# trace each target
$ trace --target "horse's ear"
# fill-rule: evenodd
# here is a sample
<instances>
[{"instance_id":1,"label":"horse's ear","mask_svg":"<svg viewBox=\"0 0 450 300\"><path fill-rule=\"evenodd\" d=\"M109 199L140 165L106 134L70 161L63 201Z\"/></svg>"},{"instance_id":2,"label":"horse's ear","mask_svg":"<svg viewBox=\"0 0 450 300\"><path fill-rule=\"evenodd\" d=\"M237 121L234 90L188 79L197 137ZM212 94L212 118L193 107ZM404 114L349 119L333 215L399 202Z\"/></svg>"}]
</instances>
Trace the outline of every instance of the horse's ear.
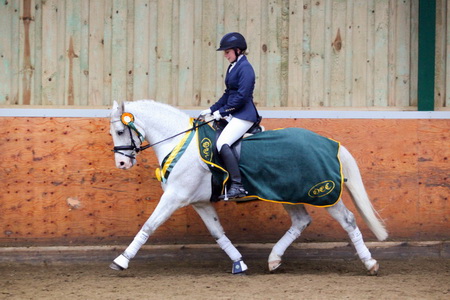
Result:
<instances>
[{"instance_id":1,"label":"horse's ear","mask_svg":"<svg viewBox=\"0 0 450 300\"><path fill-rule=\"evenodd\" d=\"M116 117L121 115L123 110L123 102L122 105L118 105L120 104L116 101L115 102L114 100L112 109L111 114L111 116L116 116Z\"/></svg>"},{"instance_id":2,"label":"horse's ear","mask_svg":"<svg viewBox=\"0 0 450 300\"><path fill-rule=\"evenodd\" d=\"M114 100L112 110L115 111L119 108L119 106L118 102Z\"/></svg>"}]
</instances>

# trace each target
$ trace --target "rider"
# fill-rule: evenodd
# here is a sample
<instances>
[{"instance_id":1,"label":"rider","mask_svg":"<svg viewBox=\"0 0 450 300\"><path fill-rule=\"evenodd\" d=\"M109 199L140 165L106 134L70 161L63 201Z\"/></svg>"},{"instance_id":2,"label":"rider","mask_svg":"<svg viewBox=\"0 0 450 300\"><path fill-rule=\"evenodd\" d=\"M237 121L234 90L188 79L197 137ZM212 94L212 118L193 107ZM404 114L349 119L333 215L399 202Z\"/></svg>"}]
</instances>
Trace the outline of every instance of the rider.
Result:
<instances>
[{"instance_id":1,"label":"rider","mask_svg":"<svg viewBox=\"0 0 450 300\"><path fill-rule=\"evenodd\" d=\"M226 196L231 199L244 197L247 193L242 185L241 174L239 169L238 160L231 149L231 146L238 140L258 121L259 115L253 101L253 92L255 84L255 74L252 66L248 61L244 52L247 48L246 40L240 33L232 32L223 36L220 42L220 46L216 51L224 51L224 57L231 63L228 68L225 80L226 89L221 98L214 105L200 113L204 116L212 113L215 120L219 120L225 117L228 122L217 140L216 147L225 166L230 175L231 185ZM223 199L224 195L218 198Z\"/></svg>"}]
</instances>

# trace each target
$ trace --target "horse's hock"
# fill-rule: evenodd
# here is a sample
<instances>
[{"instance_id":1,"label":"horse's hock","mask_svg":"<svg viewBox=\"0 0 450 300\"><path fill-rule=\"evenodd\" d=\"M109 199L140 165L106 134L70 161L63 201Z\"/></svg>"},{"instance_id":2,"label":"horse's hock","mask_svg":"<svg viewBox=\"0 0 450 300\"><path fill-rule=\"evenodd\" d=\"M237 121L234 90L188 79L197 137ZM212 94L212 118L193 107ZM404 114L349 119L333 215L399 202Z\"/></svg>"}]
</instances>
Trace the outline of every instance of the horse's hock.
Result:
<instances>
[{"instance_id":1,"label":"horse's hock","mask_svg":"<svg viewBox=\"0 0 450 300\"><path fill-rule=\"evenodd\" d=\"M4 246L37 245L72 245L128 243L153 211L162 193L161 186L153 174L158 165L152 151L140 153L138 166L126 171L115 169L108 120L101 118L36 118L0 117L0 126L4 129L0 134L1 165L0 174L4 189L0 195L1 223L0 244ZM386 223L391 240L408 240L417 241L449 239L450 230L448 197L450 189L448 178L450 171L448 159L450 155L449 136L450 121L431 119L408 120L390 119L264 119L263 124L267 129L286 127L302 127L339 141L349 149L358 162L370 198ZM263 202L253 202L242 204L219 202L216 207L227 235L235 242L256 243L274 243L290 226L289 218L280 205ZM178 210L151 238L151 244L209 243L213 241L199 217L191 207ZM300 236L299 242L348 241L348 236L323 209L307 207L313 219L312 225ZM361 220L357 221L367 241L376 240ZM344 193L343 199L350 210L356 212L348 194Z\"/></svg>"}]
</instances>

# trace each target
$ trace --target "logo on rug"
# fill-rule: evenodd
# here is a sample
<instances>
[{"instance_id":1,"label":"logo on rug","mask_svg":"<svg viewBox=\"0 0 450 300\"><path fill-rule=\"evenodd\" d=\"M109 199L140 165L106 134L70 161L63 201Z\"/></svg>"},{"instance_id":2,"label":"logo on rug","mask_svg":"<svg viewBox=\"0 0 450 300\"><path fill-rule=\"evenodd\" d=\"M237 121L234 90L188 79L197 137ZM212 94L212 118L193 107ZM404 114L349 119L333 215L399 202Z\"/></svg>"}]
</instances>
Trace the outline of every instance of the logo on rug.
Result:
<instances>
[{"instance_id":1,"label":"logo on rug","mask_svg":"<svg viewBox=\"0 0 450 300\"><path fill-rule=\"evenodd\" d=\"M206 137L202 139L200 143L201 147L201 152L202 158L210 162L212 161L212 143L210 139Z\"/></svg>"},{"instance_id":2,"label":"logo on rug","mask_svg":"<svg viewBox=\"0 0 450 300\"><path fill-rule=\"evenodd\" d=\"M326 180L328 181L324 181L315 185L309 190L308 195L309 197L313 198L317 198L322 197L327 195L333 191L335 187L335 183L331 180Z\"/></svg>"}]
</instances>

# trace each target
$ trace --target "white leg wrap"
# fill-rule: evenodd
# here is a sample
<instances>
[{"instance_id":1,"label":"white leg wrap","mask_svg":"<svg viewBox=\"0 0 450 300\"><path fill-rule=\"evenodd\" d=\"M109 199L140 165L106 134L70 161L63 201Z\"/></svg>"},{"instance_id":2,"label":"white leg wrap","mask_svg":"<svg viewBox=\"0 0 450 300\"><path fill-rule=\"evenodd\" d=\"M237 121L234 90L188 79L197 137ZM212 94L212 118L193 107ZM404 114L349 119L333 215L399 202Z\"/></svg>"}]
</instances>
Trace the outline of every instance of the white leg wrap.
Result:
<instances>
[{"instance_id":1,"label":"white leg wrap","mask_svg":"<svg viewBox=\"0 0 450 300\"><path fill-rule=\"evenodd\" d=\"M217 240L218 245L220 246L222 250L224 250L226 254L230 257L230 259L234 262L241 260L242 256L238 250L234 247L229 239L224 235L222 237Z\"/></svg>"},{"instance_id":2,"label":"white leg wrap","mask_svg":"<svg viewBox=\"0 0 450 300\"><path fill-rule=\"evenodd\" d=\"M293 227L291 227L285 234L275 245L272 250L272 253L274 253L280 257L282 257L287 248L292 244L292 242L296 240L301 234L301 232L297 229Z\"/></svg>"},{"instance_id":3,"label":"white leg wrap","mask_svg":"<svg viewBox=\"0 0 450 300\"><path fill-rule=\"evenodd\" d=\"M134 257L138 251L147 241L149 237L145 232L141 230L137 234L132 242L127 248L124 252L123 254L126 258L130 259L134 258Z\"/></svg>"},{"instance_id":4,"label":"white leg wrap","mask_svg":"<svg viewBox=\"0 0 450 300\"><path fill-rule=\"evenodd\" d=\"M364 262L371 259L371 254L369 250L364 243L362 235L358 227L356 227L356 228L353 232L349 233L349 236L355 248L360 259Z\"/></svg>"}]
</instances>

